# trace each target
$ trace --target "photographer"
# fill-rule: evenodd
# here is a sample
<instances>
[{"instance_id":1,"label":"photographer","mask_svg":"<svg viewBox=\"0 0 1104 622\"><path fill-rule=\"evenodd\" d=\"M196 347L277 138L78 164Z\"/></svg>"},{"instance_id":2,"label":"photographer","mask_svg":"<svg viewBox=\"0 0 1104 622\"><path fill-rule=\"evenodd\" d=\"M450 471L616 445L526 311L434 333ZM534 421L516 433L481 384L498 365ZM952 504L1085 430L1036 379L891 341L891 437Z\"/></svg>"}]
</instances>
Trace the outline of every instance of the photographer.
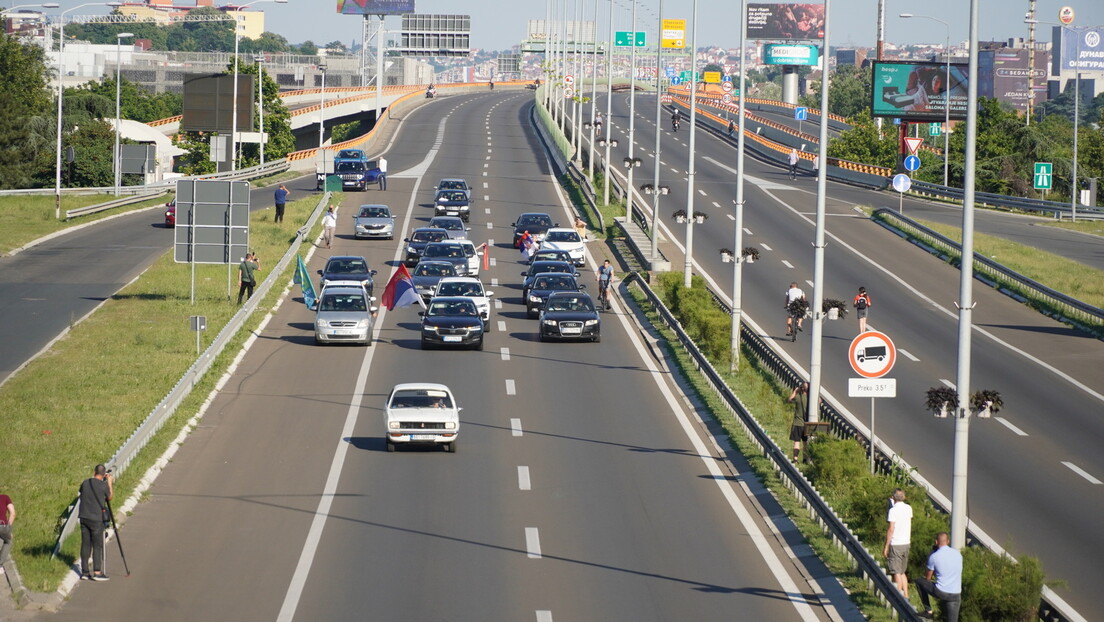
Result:
<instances>
[{"instance_id":1,"label":"photographer","mask_svg":"<svg viewBox=\"0 0 1104 622\"><path fill-rule=\"evenodd\" d=\"M237 305L242 305L243 295L247 301L253 294L256 282L256 277L255 273L259 268L259 261L255 252L249 252L245 257L239 266L239 276L238 280L239 290Z\"/></svg>"},{"instance_id":2,"label":"photographer","mask_svg":"<svg viewBox=\"0 0 1104 622\"><path fill-rule=\"evenodd\" d=\"M93 476L85 480L81 485L79 491L80 508L78 517L81 525L81 580L108 581L109 577L103 572L104 542L105 527L110 518L107 508L109 500L113 499L113 475L107 472L103 463L95 466ZM89 566L89 554L93 559L91 570Z\"/></svg>"}]
</instances>

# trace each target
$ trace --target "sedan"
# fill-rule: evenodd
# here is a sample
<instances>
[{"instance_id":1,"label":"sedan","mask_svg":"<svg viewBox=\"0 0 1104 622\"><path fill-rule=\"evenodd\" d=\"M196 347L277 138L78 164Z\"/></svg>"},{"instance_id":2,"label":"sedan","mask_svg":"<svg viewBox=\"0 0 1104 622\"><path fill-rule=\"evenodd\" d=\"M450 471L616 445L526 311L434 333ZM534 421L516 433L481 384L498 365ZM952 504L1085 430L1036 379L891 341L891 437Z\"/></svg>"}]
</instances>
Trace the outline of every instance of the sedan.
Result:
<instances>
[{"instance_id":1,"label":"sedan","mask_svg":"<svg viewBox=\"0 0 1104 622\"><path fill-rule=\"evenodd\" d=\"M583 266L585 262L584 243L575 229L563 228L551 228L547 232L544 240L541 245L541 249L560 250L568 252L574 265L579 267Z\"/></svg>"},{"instance_id":2,"label":"sedan","mask_svg":"<svg viewBox=\"0 0 1104 622\"><path fill-rule=\"evenodd\" d=\"M546 299L555 292L579 292L583 287L578 284L574 275L561 273L542 273L534 276L528 288L528 292L525 299L528 317L535 317L539 315L545 304Z\"/></svg>"},{"instance_id":3,"label":"sedan","mask_svg":"<svg viewBox=\"0 0 1104 622\"><path fill-rule=\"evenodd\" d=\"M384 238L391 240L394 236L394 218L388 206L384 205L361 205L358 214L354 216L354 237L359 238Z\"/></svg>"},{"instance_id":4,"label":"sedan","mask_svg":"<svg viewBox=\"0 0 1104 622\"><path fill-rule=\"evenodd\" d=\"M446 178L441 180L434 188L435 191L454 190L459 190L465 192L470 200L471 193L471 189L466 180L459 178Z\"/></svg>"},{"instance_id":5,"label":"sedan","mask_svg":"<svg viewBox=\"0 0 1104 622\"><path fill-rule=\"evenodd\" d=\"M598 343L601 339L601 323L599 315L590 296L580 292L557 292L550 295L540 316L539 325L539 337L542 342L554 339L586 339Z\"/></svg>"},{"instance_id":6,"label":"sedan","mask_svg":"<svg viewBox=\"0 0 1104 622\"><path fill-rule=\"evenodd\" d=\"M456 216L433 216L429 222L427 227L445 229L448 233L448 238L451 240L467 238L470 227L466 226L463 220Z\"/></svg>"},{"instance_id":7,"label":"sedan","mask_svg":"<svg viewBox=\"0 0 1104 622\"><path fill-rule=\"evenodd\" d=\"M472 276L477 276L480 271L482 260L485 250L485 245L476 246L473 242L467 239L454 240L463 247L468 260L468 274Z\"/></svg>"},{"instance_id":8,"label":"sedan","mask_svg":"<svg viewBox=\"0 0 1104 622\"><path fill-rule=\"evenodd\" d=\"M447 241L441 241L428 244L423 251L422 256L423 260L429 259L449 262L455 265L457 275L468 275L468 258L463 246L457 242Z\"/></svg>"},{"instance_id":9,"label":"sedan","mask_svg":"<svg viewBox=\"0 0 1104 622\"><path fill-rule=\"evenodd\" d=\"M429 301L433 296L439 282L446 277L456 277L457 273L454 265L450 262L429 260L422 260L412 270L411 275L416 291L420 294L425 302Z\"/></svg>"},{"instance_id":10,"label":"sedan","mask_svg":"<svg viewBox=\"0 0 1104 622\"><path fill-rule=\"evenodd\" d=\"M448 232L444 230L435 228L419 228L414 230L409 238L404 239L407 246L405 259L404 263L409 267L416 265L420 259L425 248L429 244L435 242L439 242L448 238Z\"/></svg>"},{"instance_id":11,"label":"sedan","mask_svg":"<svg viewBox=\"0 0 1104 622\"><path fill-rule=\"evenodd\" d=\"M341 343L357 343L372 346L371 333L373 325L373 317L377 309L369 304L376 299L369 296L362 286L331 285L323 289L318 300L315 321L315 340L318 344Z\"/></svg>"},{"instance_id":12,"label":"sedan","mask_svg":"<svg viewBox=\"0 0 1104 622\"><path fill-rule=\"evenodd\" d=\"M363 286L369 296L373 295L374 284L373 277L378 271L370 269L367 260L362 256L331 256L324 269L317 272L321 275L320 289L324 289L328 285L339 283Z\"/></svg>"},{"instance_id":13,"label":"sedan","mask_svg":"<svg viewBox=\"0 0 1104 622\"><path fill-rule=\"evenodd\" d=\"M518 249L519 241L525 232L530 233L537 242L542 241L548 229L558 226L547 213L523 213L513 225L514 226L513 241L513 246Z\"/></svg>"},{"instance_id":14,"label":"sedan","mask_svg":"<svg viewBox=\"0 0 1104 622\"><path fill-rule=\"evenodd\" d=\"M484 350L484 323L473 299L462 297L440 297L431 299L426 311L422 312L421 345L423 349L439 346L467 346L477 350Z\"/></svg>"},{"instance_id":15,"label":"sedan","mask_svg":"<svg viewBox=\"0 0 1104 622\"><path fill-rule=\"evenodd\" d=\"M455 452L460 423L459 416L461 409L457 404L451 391L446 385L426 383L403 383L395 386L389 396L384 412L386 451L394 452L397 444L441 445L445 451Z\"/></svg>"},{"instance_id":16,"label":"sedan","mask_svg":"<svg viewBox=\"0 0 1104 622\"><path fill-rule=\"evenodd\" d=\"M532 263L527 271L520 273L523 278L523 298L528 298L528 290L534 276L538 274L549 273L565 273L577 277L580 275L575 268L570 262L556 261L537 261Z\"/></svg>"},{"instance_id":17,"label":"sedan","mask_svg":"<svg viewBox=\"0 0 1104 622\"><path fill-rule=\"evenodd\" d=\"M467 222L470 218L470 207L471 201L470 197L466 192L458 190L442 190L437 192L434 202L435 215L439 215L457 216Z\"/></svg>"},{"instance_id":18,"label":"sedan","mask_svg":"<svg viewBox=\"0 0 1104 622\"><path fill-rule=\"evenodd\" d=\"M533 252L530 258L530 264L536 261L557 261L572 262L572 258L568 252L563 250L542 248Z\"/></svg>"},{"instance_id":19,"label":"sedan","mask_svg":"<svg viewBox=\"0 0 1104 622\"><path fill-rule=\"evenodd\" d=\"M447 297L454 296L471 298L475 303L486 325L485 330L489 333L490 298L495 294L491 291L487 291L479 279L472 277L449 277L440 279L433 293L433 297Z\"/></svg>"}]
</instances>

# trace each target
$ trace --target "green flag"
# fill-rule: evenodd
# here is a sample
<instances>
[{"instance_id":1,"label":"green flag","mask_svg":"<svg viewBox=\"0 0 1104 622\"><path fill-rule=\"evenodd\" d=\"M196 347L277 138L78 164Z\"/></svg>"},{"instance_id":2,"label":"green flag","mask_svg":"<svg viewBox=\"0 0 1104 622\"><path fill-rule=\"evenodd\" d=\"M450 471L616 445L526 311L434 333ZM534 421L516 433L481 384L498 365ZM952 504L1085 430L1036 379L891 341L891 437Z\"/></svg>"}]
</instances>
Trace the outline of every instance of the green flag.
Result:
<instances>
[{"instance_id":1,"label":"green flag","mask_svg":"<svg viewBox=\"0 0 1104 622\"><path fill-rule=\"evenodd\" d=\"M309 274L301 256L297 254L297 268L295 273L294 282L300 284L302 289L304 302L309 308L313 309L315 305L317 297Z\"/></svg>"}]
</instances>

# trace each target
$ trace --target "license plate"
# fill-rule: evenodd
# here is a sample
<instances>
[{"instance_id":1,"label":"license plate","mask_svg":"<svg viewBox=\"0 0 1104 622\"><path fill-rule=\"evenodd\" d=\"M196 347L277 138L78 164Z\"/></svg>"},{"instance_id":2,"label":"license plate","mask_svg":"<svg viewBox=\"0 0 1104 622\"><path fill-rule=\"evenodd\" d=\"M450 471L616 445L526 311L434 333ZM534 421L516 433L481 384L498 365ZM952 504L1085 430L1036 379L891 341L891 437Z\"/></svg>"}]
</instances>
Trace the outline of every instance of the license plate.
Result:
<instances>
[{"instance_id":1,"label":"license plate","mask_svg":"<svg viewBox=\"0 0 1104 622\"><path fill-rule=\"evenodd\" d=\"M581 334L582 329L577 327L564 327L560 330L562 334L572 334L574 335Z\"/></svg>"},{"instance_id":2,"label":"license plate","mask_svg":"<svg viewBox=\"0 0 1104 622\"><path fill-rule=\"evenodd\" d=\"M436 435L416 434L410 434L410 441L431 441L436 439Z\"/></svg>"},{"instance_id":3,"label":"license plate","mask_svg":"<svg viewBox=\"0 0 1104 622\"><path fill-rule=\"evenodd\" d=\"M462 340L461 336L449 335L445 335L447 336L443 336L443 342L459 342Z\"/></svg>"},{"instance_id":4,"label":"license plate","mask_svg":"<svg viewBox=\"0 0 1104 622\"><path fill-rule=\"evenodd\" d=\"M331 331L331 335L351 335L355 334L355 331L350 329L335 329Z\"/></svg>"}]
</instances>

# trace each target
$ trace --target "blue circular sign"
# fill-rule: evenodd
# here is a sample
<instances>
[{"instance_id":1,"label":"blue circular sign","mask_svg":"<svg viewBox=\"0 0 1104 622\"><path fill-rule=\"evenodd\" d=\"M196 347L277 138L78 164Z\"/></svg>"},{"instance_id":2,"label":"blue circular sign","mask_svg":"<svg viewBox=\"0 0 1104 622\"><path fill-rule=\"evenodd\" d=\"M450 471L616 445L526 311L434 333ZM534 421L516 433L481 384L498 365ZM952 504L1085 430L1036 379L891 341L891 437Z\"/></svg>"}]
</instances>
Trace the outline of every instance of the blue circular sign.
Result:
<instances>
[{"instance_id":1,"label":"blue circular sign","mask_svg":"<svg viewBox=\"0 0 1104 622\"><path fill-rule=\"evenodd\" d=\"M919 169L921 165L921 161L919 157L915 155L908 155L904 160L904 166L906 170L910 172L915 171Z\"/></svg>"},{"instance_id":2,"label":"blue circular sign","mask_svg":"<svg viewBox=\"0 0 1104 622\"><path fill-rule=\"evenodd\" d=\"M670 80L672 85L676 85L680 84L681 80L679 76L674 76L670 78Z\"/></svg>"}]
</instances>

